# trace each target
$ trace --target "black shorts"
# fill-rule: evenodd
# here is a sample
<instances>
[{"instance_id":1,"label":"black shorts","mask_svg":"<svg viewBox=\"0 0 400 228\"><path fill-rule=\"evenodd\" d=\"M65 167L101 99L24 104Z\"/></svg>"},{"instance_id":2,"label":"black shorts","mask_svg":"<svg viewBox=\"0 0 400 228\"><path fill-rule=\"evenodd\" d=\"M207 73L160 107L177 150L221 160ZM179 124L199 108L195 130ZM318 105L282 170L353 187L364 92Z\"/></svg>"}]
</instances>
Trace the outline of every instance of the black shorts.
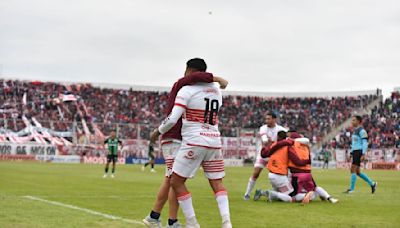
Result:
<instances>
[{"instance_id":1,"label":"black shorts","mask_svg":"<svg viewBox=\"0 0 400 228\"><path fill-rule=\"evenodd\" d=\"M352 156L352 164L358 166L360 166L361 162L362 152L361 150L354 150L354 152L353 150L351 154Z\"/></svg>"},{"instance_id":2,"label":"black shorts","mask_svg":"<svg viewBox=\"0 0 400 228\"><path fill-rule=\"evenodd\" d=\"M107 161L109 164L112 160L113 163L116 163L118 158L118 155L114 155L111 154L107 155Z\"/></svg>"}]
</instances>

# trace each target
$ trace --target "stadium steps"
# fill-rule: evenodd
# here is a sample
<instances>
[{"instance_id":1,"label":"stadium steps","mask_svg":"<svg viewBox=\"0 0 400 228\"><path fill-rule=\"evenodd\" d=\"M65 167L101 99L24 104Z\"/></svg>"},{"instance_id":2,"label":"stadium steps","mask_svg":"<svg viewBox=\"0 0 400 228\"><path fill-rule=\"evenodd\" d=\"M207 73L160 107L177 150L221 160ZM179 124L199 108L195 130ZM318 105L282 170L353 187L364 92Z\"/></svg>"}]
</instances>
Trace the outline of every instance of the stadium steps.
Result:
<instances>
[{"instance_id":1,"label":"stadium steps","mask_svg":"<svg viewBox=\"0 0 400 228\"><path fill-rule=\"evenodd\" d=\"M314 146L313 145L313 149L317 149L321 148L322 145L325 144L329 142L338 134L344 129L345 129L350 126L351 121L351 117L345 121L337 127L335 128L324 136L322 140ZM370 103L364 108L361 108L353 112L353 114L362 115L369 115L374 107L380 105L380 102L382 102L383 98L382 96L378 96L378 98L374 100Z\"/></svg>"}]
</instances>

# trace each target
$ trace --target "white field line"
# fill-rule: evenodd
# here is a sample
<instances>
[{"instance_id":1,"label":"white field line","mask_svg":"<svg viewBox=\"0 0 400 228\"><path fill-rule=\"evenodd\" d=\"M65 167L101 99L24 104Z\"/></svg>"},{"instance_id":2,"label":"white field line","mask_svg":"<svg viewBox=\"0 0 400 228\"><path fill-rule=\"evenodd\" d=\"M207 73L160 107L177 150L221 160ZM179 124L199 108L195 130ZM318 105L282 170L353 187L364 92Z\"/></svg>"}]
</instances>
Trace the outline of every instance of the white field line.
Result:
<instances>
[{"instance_id":1,"label":"white field line","mask_svg":"<svg viewBox=\"0 0 400 228\"><path fill-rule=\"evenodd\" d=\"M144 226L144 224L140 221L128 219L112 215L103 213L88 209L68 204L65 204L60 202L52 201L44 199L38 197L30 196L23 196L23 198L29 199L31 200L43 202L49 204L63 207L71 209L85 212L89 214L95 215L114 220L119 220L127 223L134 224L139 224Z\"/></svg>"}]
</instances>

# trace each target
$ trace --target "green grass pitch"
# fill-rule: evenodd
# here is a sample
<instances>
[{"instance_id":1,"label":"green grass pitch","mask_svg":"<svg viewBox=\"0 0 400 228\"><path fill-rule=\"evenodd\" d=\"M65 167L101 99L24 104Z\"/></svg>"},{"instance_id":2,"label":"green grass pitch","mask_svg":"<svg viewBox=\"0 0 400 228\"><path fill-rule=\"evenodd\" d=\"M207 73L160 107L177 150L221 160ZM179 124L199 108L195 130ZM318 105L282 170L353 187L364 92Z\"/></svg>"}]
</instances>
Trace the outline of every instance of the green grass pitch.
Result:
<instances>
[{"instance_id":1,"label":"green grass pitch","mask_svg":"<svg viewBox=\"0 0 400 228\"><path fill-rule=\"evenodd\" d=\"M141 221L150 211L158 188L163 178L164 166L157 166L157 173L142 172L139 166L133 165L122 165L117 167L116 178L103 179L103 166L97 165L69 164L36 163L24 162L0 162L0 227L145 227L138 224L131 224L121 220L115 220L57 205L50 204L25 198L23 196L32 196L47 200L70 205L133 220ZM243 201L242 196L252 170L251 166L244 168L227 168L224 181L229 193L231 216L233 226L242 228L257 227L400 227L400 172L394 171L366 171L370 176L379 182L378 190L375 195L371 195L369 186L360 179L356 180L356 194L348 195L341 193L348 187L349 177L348 170L313 170L314 177L319 185L323 187L332 195L339 198L340 202L335 205L325 202L317 201L305 206L278 202L268 203L264 201ZM195 210L200 224L206 228L220 227L220 218L217 206L207 181L200 170L194 179L188 181L188 187L192 193ZM256 188L265 188L269 187L265 171L258 180ZM162 216L163 225L167 220L167 205ZM182 213L179 218L183 220Z\"/></svg>"}]
</instances>

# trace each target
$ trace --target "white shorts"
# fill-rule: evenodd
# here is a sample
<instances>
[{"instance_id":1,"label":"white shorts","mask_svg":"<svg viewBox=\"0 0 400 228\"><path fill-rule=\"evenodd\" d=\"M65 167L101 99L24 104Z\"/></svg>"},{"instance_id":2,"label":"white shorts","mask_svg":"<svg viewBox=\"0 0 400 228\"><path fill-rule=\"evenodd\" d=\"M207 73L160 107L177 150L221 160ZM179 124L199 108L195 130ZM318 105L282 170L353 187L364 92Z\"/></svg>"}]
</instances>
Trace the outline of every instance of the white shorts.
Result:
<instances>
[{"instance_id":1,"label":"white shorts","mask_svg":"<svg viewBox=\"0 0 400 228\"><path fill-rule=\"evenodd\" d=\"M288 177L285 175L281 175L269 172L268 177L274 191L277 191L286 194L290 194L294 190L290 182Z\"/></svg>"},{"instance_id":2,"label":"white shorts","mask_svg":"<svg viewBox=\"0 0 400 228\"><path fill-rule=\"evenodd\" d=\"M262 158L260 154L258 154L256 158L256 160L254 164L254 168L261 168L261 169L265 168L267 164L268 158Z\"/></svg>"},{"instance_id":3,"label":"white shorts","mask_svg":"<svg viewBox=\"0 0 400 228\"><path fill-rule=\"evenodd\" d=\"M175 158L178 152L181 145L181 142L177 141L171 141L161 145L161 149L165 160L166 166L166 170L165 175L166 177L170 177L172 173L172 169L174 161Z\"/></svg>"},{"instance_id":4,"label":"white shorts","mask_svg":"<svg viewBox=\"0 0 400 228\"><path fill-rule=\"evenodd\" d=\"M213 149L195 146L182 145L175 159L173 166L173 172L182 177L189 178L193 178L200 166L202 166L206 177L209 179L220 179L225 176L224 167L223 155L221 149Z\"/></svg>"}]
</instances>

